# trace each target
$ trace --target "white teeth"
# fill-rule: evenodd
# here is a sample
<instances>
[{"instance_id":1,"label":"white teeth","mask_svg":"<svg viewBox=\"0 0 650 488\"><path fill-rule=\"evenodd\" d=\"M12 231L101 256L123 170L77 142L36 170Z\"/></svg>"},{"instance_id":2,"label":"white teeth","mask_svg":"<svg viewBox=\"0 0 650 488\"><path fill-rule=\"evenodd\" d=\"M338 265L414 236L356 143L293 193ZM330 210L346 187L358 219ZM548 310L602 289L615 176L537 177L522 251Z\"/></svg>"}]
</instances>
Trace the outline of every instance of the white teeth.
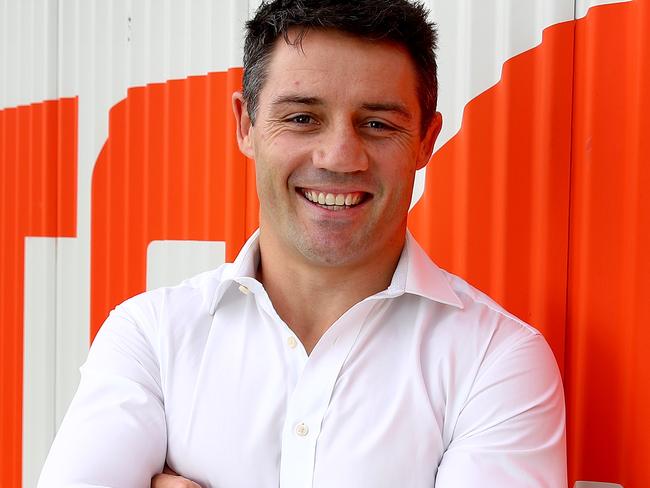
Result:
<instances>
[{"instance_id":1,"label":"white teeth","mask_svg":"<svg viewBox=\"0 0 650 488\"><path fill-rule=\"evenodd\" d=\"M359 204L362 198L362 195L358 193L342 194L336 194L319 192L311 190L303 190L303 193L306 199L312 202L333 207L353 206Z\"/></svg>"}]
</instances>

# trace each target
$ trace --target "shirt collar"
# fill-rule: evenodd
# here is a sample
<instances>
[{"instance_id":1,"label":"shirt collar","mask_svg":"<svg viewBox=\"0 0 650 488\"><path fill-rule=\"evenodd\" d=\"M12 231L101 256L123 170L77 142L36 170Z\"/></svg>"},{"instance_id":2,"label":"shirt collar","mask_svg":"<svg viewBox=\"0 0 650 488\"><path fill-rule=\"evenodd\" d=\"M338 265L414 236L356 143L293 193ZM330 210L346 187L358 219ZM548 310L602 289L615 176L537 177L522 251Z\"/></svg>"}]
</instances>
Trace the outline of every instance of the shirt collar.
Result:
<instances>
[{"instance_id":1,"label":"shirt collar","mask_svg":"<svg viewBox=\"0 0 650 488\"><path fill-rule=\"evenodd\" d=\"M453 290L445 273L433 263L411 234L407 231L404 248L389 287L378 294L376 298L387 297L396 297L405 293L414 294L432 300L460 308L464 308L462 302ZM234 262L225 268L210 307L210 314L214 314L219 302L228 288L235 282L242 284L249 288L262 288L255 278L256 272L259 262L259 228L253 234L245 244Z\"/></svg>"},{"instance_id":2,"label":"shirt collar","mask_svg":"<svg viewBox=\"0 0 650 488\"><path fill-rule=\"evenodd\" d=\"M404 247L390 285L385 292L389 296L398 296L405 293L414 294L430 300L461 308L463 308L462 302L452 288L446 273L433 262L414 238L411 233L407 231Z\"/></svg>"},{"instance_id":3,"label":"shirt collar","mask_svg":"<svg viewBox=\"0 0 650 488\"><path fill-rule=\"evenodd\" d=\"M260 258L259 247L259 229L257 229L247 241L242 248L234 262L226 266L221 277L221 281L217 287L209 310L210 314L214 314L219 303L226 291L235 282L242 284L245 280L247 288L252 282L256 282L255 277Z\"/></svg>"}]
</instances>

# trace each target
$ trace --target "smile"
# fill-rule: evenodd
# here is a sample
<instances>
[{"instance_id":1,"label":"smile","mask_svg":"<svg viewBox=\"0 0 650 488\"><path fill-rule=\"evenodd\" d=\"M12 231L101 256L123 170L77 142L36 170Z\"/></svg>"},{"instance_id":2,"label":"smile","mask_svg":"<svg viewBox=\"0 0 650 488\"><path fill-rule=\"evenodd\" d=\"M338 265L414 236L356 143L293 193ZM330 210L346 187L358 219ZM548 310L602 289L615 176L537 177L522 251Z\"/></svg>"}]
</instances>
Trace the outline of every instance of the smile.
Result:
<instances>
[{"instance_id":1,"label":"smile","mask_svg":"<svg viewBox=\"0 0 650 488\"><path fill-rule=\"evenodd\" d=\"M364 201L367 194L363 192L339 193L328 193L315 190L305 189L301 189L300 191L307 200L324 208L331 210L341 210L354 207L358 205Z\"/></svg>"}]
</instances>

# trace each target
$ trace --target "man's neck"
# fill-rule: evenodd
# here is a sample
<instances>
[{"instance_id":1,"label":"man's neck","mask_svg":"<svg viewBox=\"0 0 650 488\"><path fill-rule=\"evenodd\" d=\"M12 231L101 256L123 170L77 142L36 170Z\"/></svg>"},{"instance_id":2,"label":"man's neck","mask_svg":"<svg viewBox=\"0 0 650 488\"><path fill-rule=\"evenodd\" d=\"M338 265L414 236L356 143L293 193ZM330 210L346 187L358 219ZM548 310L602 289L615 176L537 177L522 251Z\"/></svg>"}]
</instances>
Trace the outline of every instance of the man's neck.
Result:
<instances>
[{"instance_id":1,"label":"man's neck","mask_svg":"<svg viewBox=\"0 0 650 488\"><path fill-rule=\"evenodd\" d=\"M393 253L385 252L366 262L342 267L317 265L309 262L295 251L268 241L261 234L260 239L260 261L257 278L262 282L277 313L293 331L301 341L309 354L320 338L334 322L356 303L385 289L389 286L398 261L404 242L396 245Z\"/></svg>"}]
</instances>

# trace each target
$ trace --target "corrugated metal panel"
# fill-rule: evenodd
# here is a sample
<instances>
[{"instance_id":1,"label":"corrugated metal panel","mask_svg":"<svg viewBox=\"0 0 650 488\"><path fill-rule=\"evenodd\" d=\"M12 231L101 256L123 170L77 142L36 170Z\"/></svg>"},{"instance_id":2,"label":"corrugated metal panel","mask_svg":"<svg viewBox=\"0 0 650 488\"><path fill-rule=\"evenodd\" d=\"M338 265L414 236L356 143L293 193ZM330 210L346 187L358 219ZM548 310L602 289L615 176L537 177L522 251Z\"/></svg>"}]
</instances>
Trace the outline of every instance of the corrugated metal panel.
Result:
<instances>
[{"instance_id":1,"label":"corrugated metal panel","mask_svg":"<svg viewBox=\"0 0 650 488\"><path fill-rule=\"evenodd\" d=\"M48 342L41 341L43 334L52 323L54 296L54 237L62 235L73 236L75 231L76 131L77 99L57 99L57 2L43 0L29 1L0 3L0 270L0 390L0 468L3 486L19 487L23 476L28 485L35 483L32 475L44 458L54 430L51 407L52 372L54 368L54 343L50 334ZM31 302L25 298L49 292L51 296L36 309L25 309ZM23 459L23 452L31 453L33 462ZM46 252L39 256L31 252L38 249ZM30 384L23 389L23 379ZM23 429L23 422L30 425Z\"/></svg>"},{"instance_id":2,"label":"corrugated metal panel","mask_svg":"<svg viewBox=\"0 0 650 488\"><path fill-rule=\"evenodd\" d=\"M197 240L226 242L226 259L233 260L247 237L247 229L254 228L257 217L256 207L247 211L247 194L256 192L246 186L252 167L237 149L233 116L230 112L230 94L240 86L241 70L231 70L226 73L215 73L130 90L126 99L112 108L110 114L109 137L97 161L93 175L92 196L91 282L92 300L91 324L94 335L110 310L119 302L145 289L147 245L154 240Z\"/></svg>"},{"instance_id":3,"label":"corrugated metal panel","mask_svg":"<svg viewBox=\"0 0 650 488\"><path fill-rule=\"evenodd\" d=\"M432 8L432 16L439 28L439 90L438 109L443 115L443 126L435 148L440 148L460 131L466 105L477 96L496 84L501 78L503 66L506 61L542 43L542 33L546 27L574 19L574 0L541 1L537 0L460 0L456 1L436 0L425 2ZM424 190L425 171L421 170L417 175L414 191L414 202L420 198Z\"/></svg>"},{"instance_id":4,"label":"corrugated metal panel","mask_svg":"<svg viewBox=\"0 0 650 488\"><path fill-rule=\"evenodd\" d=\"M0 309L3 319L2 341L2 413L0 455L4 486L21 486L21 392L39 391L42 398L37 414L49 413L49 418L29 425L44 425L40 432L30 428L22 429L24 438L36 433L31 447L44 445L61 418L78 383L78 368L87 353L90 324L91 185L95 165L109 135L109 111L128 105L127 92L147 91L153 83L180 86L191 82L192 90L174 91L175 117L187 96L203 107L203 117L193 118L194 125L180 126L167 112L164 125L181 139L187 136L186 128L197 129L196 136L217 137L210 147L209 157L223 159L235 152L220 147L227 123L223 111L207 109L209 101L216 100L230 113L229 94L242 77L236 69L229 78L227 68L241 64L240 29L249 9L246 1L214 2L210 0L153 2L49 0L29 2L6 0L0 4L1 34L0 102L2 173L2 251L3 275ZM37 358L36 370L42 372L44 365L56 374L42 375L50 385L31 383L22 389L22 322L38 321L39 313L22 314L23 294L30 305L45 291L36 278L39 266L56 270L55 285L49 288L56 308L56 333L51 335L46 357ZM39 250L52 249L49 243L29 245L26 255L19 235L71 236L55 239L56 263L44 263L48 257L33 255ZM24 484L34 486L43 454L26 448L23 454ZM185 147L168 159L187 176L197 168L183 159L196 156L194 148ZM48 214L47 222L60 229L44 232L34 226L23 229L31 220L26 213L32 207ZM204 159L196 163L204 173L198 176L202 187L212 187L207 177L212 176ZM53 140L62 142L38 160L39 143ZM29 90L33 81L46 80L49 91ZM190 74L207 79L209 71L211 84L185 80ZM46 203L35 197L40 186L48 188ZM162 98L154 110L164 113L169 107ZM241 240L248 226L233 220L231 227L240 226ZM33 412L33 401L27 398L26 412ZM38 174L37 162L51 173ZM31 342L31 349L38 350L44 344ZM162 213L174 214L177 209L166 207ZM21 287L26 272L27 276L25 294ZM48 66L48 77L38 71ZM183 269L183 263L173 262L174 267ZM38 25L46 15L47 26ZM115 131L130 133L121 126ZM146 132L149 124L136 130ZM243 196L244 206L251 203Z\"/></svg>"},{"instance_id":5,"label":"corrugated metal panel","mask_svg":"<svg viewBox=\"0 0 650 488\"><path fill-rule=\"evenodd\" d=\"M23 325L25 238L29 236L74 236L75 226L76 138L77 99L63 99L0 110L0 160L2 189L0 193L0 228L2 233L0 263L3 271L0 275L0 362L0 383L2 387L2 401L0 405L0 450L0 467L4 472L9 486L19 486L21 464L20 457L22 447L21 421L22 417ZM41 358L28 358L50 369L55 365L41 364Z\"/></svg>"},{"instance_id":6,"label":"corrugated metal panel","mask_svg":"<svg viewBox=\"0 0 650 488\"><path fill-rule=\"evenodd\" d=\"M568 368L565 382L569 415L569 465L572 478L615 481L628 488L650 487L650 354L650 330L647 325L650 318L650 195L650 123L648 117L650 111L650 1L641 0L593 9L576 27L575 105L574 110L569 285L568 292L567 349Z\"/></svg>"},{"instance_id":7,"label":"corrugated metal panel","mask_svg":"<svg viewBox=\"0 0 650 488\"><path fill-rule=\"evenodd\" d=\"M24 239L29 236L75 236L75 215L74 211L76 192L74 186L76 179L76 127L77 99L63 99L0 110L0 160L2 184L0 214L2 234L0 262L3 271L0 275L0 321L3 325L1 329L0 382L3 391L0 406L2 453L0 465L10 480L20 480L21 424L22 408L24 267L25 261ZM17 482L8 486L18 486Z\"/></svg>"}]
</instances>

